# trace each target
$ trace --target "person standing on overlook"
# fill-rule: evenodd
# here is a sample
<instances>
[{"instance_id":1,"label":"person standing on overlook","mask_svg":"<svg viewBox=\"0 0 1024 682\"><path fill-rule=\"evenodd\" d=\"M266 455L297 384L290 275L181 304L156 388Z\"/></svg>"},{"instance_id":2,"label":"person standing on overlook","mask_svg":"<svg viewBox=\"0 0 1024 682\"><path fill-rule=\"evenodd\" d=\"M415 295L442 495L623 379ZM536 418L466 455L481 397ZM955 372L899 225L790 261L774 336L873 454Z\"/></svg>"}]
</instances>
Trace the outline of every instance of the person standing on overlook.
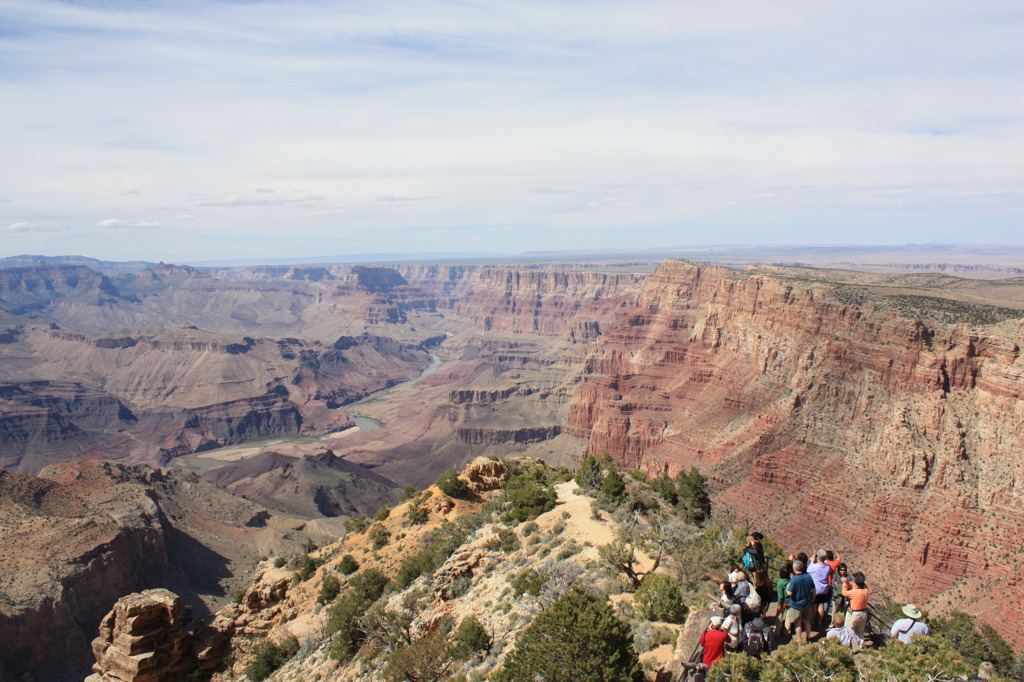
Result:
<instances>
[{"instance_id":1,"label":"person standing on overlook","mask_svg":"<svg viewBox=\"0 0 1024 682\"><path fill-rule=\"evenodd\" d=\"M794 573L787 586L786 591L790 599L790 607L785 616L785 624L787 628L796 627L795 636L796 640L806 642L810 633L814 607L815 584L813 579L805 573L806 567L802 561L797 560L792 563Z\"/></svg>"},{"instance_id":2,"label":"person standing on overlook","mask_svg":"<svg viewBox=\"0 0 1024 682\"><path fill-rule=\"evenodd\" d=\"M848 577L843 577L842 596L848 600L848 610L846 614L845 625L856 633L858 637L863 639L868 617L868 600L869 592L867 588L865 575L861 572L855 572L852 583Z\"/></svg>"},{"instance_id":3,"label":"person standing on overlook","mask_svg":"<svg viewBox=\"0 0 1024 682\"><path fill-rule=\"evenodd\" d=\"M906 644L912 644L912 637L916 635L929 636L930 632L928 625L923 620L923 615L919 609L913 604L908 604L901 608L903 612L907 617L897 620L891 628L890 637L895 638Z\"/></svg>"},{"instance_id":4,"label":"person standing on overlook","mask_svg":"<svg viewBox=\"0 0 1024 682\"><path fill-rule=\"evenodd\" d=\"M814 626L825 626L826 605L831 601L831 585L832 567L826 563L826 550L819 549L807 570L813 581L815 588L814 602L816 609L814 616Z\"/></svg>"},{"instance_id":5,"label":"person standing on overlook","mask_svg":"<svg viewBox=\"0 0 1024 682\"><path fill-rule=\"evenodd\" d=\"M704 665L710 667L725 655L725 646L731 639L729 635L721 629L723 618L720 616L712 616L709 622L709 627L700 637L699 643L703 648L703 654L702 661Z\"/></svg>"}]
</instances>

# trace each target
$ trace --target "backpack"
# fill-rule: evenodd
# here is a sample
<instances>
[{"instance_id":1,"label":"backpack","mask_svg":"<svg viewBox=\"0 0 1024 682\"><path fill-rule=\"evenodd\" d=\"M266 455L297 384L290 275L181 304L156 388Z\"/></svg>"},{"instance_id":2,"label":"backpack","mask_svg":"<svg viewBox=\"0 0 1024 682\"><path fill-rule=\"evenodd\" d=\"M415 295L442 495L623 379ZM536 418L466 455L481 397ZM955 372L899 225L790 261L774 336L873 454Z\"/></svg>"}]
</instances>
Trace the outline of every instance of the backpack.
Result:
<instances>
[{"instance_id":1,"label":"backpack","mask_svg":"<svg viewBox=\"0 0 1024 682\"><path fill-rule=\"evenodd\" d=\"M745 552L742 557L742 562L745 568L749 570L754 570L755 567L753 558L750 552Z\"/></svg>"},{"instance_id":2,"label":"backpack","mask_svg":"<svg viewBox=\"0 0 1024 682\"><path fill-rule=\"evenodd\" d=\"M744 601L744 606L748 611L756 613L759 612L762 604L760 595L752 588L749 595Z\"/></svg>"},{"instance_id":3,"label":"backpack","mask_svg":"<svg viewBox=\"0 0 1024 682\"><path fill-rule=\"evenodd\" d=\"M761 654L766 649L764 636L762 630L752 630L747 634L744 646L744 650L749 657L755 658L759 658Z\"/></svg>"}]
</instances>

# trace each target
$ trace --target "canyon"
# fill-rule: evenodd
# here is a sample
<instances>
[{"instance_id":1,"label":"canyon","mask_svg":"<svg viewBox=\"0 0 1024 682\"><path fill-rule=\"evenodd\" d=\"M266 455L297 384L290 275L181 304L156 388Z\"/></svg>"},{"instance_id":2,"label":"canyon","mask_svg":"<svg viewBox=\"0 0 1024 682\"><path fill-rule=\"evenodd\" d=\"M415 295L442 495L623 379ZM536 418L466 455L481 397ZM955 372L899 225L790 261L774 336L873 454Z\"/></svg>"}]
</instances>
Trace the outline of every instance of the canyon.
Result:
<instances>
[{"instance_id":1,"label":"canyon","mask_svg":"<svg viewBox=\"0 0 1024 682\"><path fill-rule=\"evenodd\" d=\"M1016 540L1024 521L1024 397L1024 279L960 279L939 268L873 272L781 266L728 267L669 259L660 265L577 267L407 263L210 269L160 264L133 272L99 272L78 264L0 268L0 465L19 486L48 485L56 466L88 469L98 457L122 467L179 465L194 452L214 458L223 446L247 444L248 457L200 473L261 508L305 518L372 513L379 504L393 504L402 485L426 487L443 471L481 456L525 455L573 467L584 453L611 453L623 466L658 475L696 467L709 477L714 507L740 524L764 530L793 552L828 544L893 598L923 602L936 612L966 609L1020 644L1024 634L1010 612L1024 597ZM149 583L105 588L105 605L87 610L94 627L122 593L161 584ZM379 429L353 429L353 419L374 420Z\"/></svg>"}]
</instances>

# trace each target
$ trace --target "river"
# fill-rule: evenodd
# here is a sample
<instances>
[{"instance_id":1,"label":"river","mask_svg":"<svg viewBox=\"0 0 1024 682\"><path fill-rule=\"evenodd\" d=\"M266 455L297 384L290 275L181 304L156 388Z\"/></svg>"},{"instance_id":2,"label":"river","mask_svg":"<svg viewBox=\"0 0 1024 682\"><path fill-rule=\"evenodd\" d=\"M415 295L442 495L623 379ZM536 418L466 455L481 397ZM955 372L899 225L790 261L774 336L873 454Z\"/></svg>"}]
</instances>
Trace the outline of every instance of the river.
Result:
<instances>
[{"instance_id":1,"label":"river","mask_svg":"<svg viewBox=\"0 0 1024 682\"><path fill-rule=\"evenodd\" d=\"M371 393L359 400L342 406L338 410L346 413L355 426L346 430L317 436L301 436L253 441L242 444L235 444L178 457L169 462L167 466L193 471L205 470L253 457L271 446L294 444L312 444L328 439L336 439L362 432L373 431L386 425L381 421L354 411L358 406L378 401L394 391L410 386L437 371L447 359L431 351L431 363L418 375L414 378Z\"/></svg>"}]
</instances>

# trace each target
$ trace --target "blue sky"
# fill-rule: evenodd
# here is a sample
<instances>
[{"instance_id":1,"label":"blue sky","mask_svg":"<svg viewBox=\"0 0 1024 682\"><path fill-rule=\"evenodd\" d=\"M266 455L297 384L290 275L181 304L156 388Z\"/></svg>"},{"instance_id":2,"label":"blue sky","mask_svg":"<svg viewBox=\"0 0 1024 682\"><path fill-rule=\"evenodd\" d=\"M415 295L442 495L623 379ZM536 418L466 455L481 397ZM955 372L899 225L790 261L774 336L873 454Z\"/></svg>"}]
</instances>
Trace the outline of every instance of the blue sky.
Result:
<instances>
[{"instance_id":1,"label":"blue sky","mask_svg":"<svg viewBox=\"0 0 1024 682\"><path fill-rule=\"evenodd\" d=\"M0 20L0 255L78 253L101 258L177 261L387 252L489 252L723 244L1024 243L1024 3L993 1L564 2L230 2L95 0L3 0Z\"/></svg>"}]
</instances>

